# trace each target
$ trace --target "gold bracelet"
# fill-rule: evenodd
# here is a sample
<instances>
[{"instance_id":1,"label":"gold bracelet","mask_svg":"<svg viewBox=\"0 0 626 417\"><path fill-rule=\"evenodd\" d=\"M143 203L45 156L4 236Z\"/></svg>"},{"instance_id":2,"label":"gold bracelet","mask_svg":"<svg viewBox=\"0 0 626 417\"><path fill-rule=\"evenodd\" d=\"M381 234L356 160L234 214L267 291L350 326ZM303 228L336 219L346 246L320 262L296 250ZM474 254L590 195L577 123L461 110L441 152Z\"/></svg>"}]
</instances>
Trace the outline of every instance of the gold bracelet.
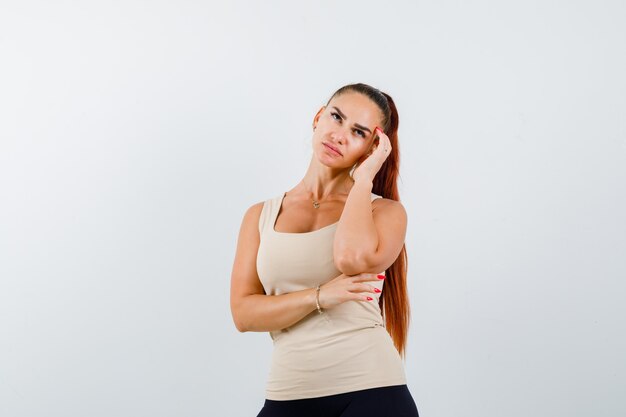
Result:
<instances>
[{"instance_id":1,"label":"gold bracelet","mask_svg":"<svg viewBox=\"0 0 626 417\"><path fill-rule=\"evenodd\" d=\"M316 288L316 304L318 313L321 314L323 313L319 303L319 298L320 286L319 284Z\"/></svg>"}]
</instances>

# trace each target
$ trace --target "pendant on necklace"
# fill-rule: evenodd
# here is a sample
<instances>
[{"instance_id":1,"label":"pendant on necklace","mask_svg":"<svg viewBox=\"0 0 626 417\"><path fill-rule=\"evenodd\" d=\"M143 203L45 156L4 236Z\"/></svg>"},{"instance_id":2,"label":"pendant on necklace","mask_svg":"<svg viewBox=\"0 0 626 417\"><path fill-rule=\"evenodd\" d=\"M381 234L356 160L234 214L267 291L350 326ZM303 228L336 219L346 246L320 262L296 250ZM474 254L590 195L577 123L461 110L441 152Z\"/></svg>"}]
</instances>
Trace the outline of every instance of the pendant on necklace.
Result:
<instances>
[{"instance_id":1,"label":"pendant on necklace","mask_svg":"<svg viewBox=\"0 0 626 417\"><path fill-rule=\"evenodd\" d=\"M314 200L313 201L313 205L315 209L319 208L320 205L318 201Z\"/></svg>"}]
</instances>

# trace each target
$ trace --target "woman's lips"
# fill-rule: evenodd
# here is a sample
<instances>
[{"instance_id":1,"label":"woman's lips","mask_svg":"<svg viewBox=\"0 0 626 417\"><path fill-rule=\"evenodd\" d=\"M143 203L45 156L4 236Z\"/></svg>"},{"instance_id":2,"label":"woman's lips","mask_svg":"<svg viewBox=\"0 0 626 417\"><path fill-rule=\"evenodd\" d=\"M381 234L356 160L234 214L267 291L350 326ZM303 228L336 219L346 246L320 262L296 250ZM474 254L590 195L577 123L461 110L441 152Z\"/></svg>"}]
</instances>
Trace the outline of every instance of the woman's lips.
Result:
<instances>
[{"instance_id":1,"label":"woman's lips","mask_svg":"<svg viewBox=\"0 0 626 417\"><path fill-rule=\"evenodd\" d=\"M338 155L342 156L341 152L335 148L330 145L323 143L324 145L325 146L334 153Z\"/></svg>"}]
</instances>

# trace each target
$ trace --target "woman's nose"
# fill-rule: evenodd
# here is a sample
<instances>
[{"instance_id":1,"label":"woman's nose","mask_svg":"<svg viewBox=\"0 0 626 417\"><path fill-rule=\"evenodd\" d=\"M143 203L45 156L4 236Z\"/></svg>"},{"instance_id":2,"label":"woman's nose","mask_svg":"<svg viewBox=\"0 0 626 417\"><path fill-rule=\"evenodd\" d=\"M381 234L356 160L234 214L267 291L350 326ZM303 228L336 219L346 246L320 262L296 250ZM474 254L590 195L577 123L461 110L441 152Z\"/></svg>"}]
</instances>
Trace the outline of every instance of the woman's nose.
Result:
<instances>
[{"instance_id":1,"label":"woman's nose","mask_svg":"<svg viewBox=\"0 0 626 417\"><path fill-rule=\"evenodd\" d=\"M343 144L345 140L344 140L343 136L339 135L338 135L333 138L333 142L337 143L339 145L343 145Z\"/></svg>"},{"instance_id":2,"label":"woman's nose","mask_svg":"<svg viewBox=\"0 0 626 417\"><path fill-rule=\"evenodd\" d=\"M344 129L339 129L334 132L333 139L339 143L341 143L341 144L345 142L348 132Z\"/></svg>"}]
</instances>

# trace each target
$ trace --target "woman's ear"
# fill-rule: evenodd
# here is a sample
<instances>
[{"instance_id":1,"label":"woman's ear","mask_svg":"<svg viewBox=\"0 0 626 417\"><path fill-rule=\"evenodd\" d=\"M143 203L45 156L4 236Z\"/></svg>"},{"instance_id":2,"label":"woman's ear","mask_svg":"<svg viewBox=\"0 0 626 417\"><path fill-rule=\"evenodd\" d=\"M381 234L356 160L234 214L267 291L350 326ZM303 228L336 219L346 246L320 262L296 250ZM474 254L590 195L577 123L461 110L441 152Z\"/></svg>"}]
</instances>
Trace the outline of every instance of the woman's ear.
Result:
<instances>
[{"instance_id":1,"label":"woman's ear","mask_svg":"<svg viewBox=\"0 0 626 417\"><path fill-rule=\"evenodd\" d=\"M315 116L313 122L313 127L314 129L316 125L324 110L325 110L326 106L322 106L318 111Z\"/></svg>"}]
</instances>

